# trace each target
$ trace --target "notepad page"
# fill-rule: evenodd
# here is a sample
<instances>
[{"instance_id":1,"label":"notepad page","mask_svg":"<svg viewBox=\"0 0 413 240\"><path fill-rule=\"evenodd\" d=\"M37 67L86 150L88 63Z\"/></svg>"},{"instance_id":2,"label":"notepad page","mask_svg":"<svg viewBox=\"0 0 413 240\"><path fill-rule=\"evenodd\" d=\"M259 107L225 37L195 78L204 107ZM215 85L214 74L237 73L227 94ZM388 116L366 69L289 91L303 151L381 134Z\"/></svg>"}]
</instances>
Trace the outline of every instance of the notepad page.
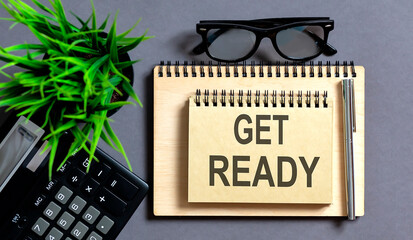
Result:
<instances>
[{"instance_id":1,"label":"notepad page","mask_svg":"<svg viewBox=\"0 0 413 240\"><path fill-rule=\"evenodd\" d=\"M276 98L270 97L279 103L275 105L270 100L264 105L263 101L258 102L252 101L248 104L244 95L244 103L239 107L239 96L234 97L232 107L228 95L225 99L220 96L213 103L213 96L196 96L202 100L192 97L188 99L189 109L188 178L188 202L271 203L297 203L330 204L332 200L332 143L333 121L333 105L331 101L324 106L321 102L315 107L313 91L309 106L303 101L299 107L297 101L297 96L291 96L293 105L284 99L284 105L280 97ZM259 96L253 96L256 101ZM226 101L224 107L221 101Z\"/></svg>"}]
</instances>

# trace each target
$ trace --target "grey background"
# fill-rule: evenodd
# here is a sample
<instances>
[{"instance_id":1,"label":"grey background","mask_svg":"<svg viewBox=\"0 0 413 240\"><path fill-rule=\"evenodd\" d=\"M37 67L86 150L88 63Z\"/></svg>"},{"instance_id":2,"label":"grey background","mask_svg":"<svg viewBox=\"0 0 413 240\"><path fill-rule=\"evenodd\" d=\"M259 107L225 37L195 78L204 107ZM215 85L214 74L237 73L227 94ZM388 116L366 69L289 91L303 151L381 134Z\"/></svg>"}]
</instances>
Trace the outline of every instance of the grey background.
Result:
<instances>
[{"instance_id":1,"label":"grey background","mask_svg":"<svg viewBox=\"0 0 413 240\"><path fill-rule=\"evenodd\" d=\"M357 65L363 65L366 70L366 128L365 216L351 223L340 218L189 218L185 217L161 218L152 216L152 198L151 193L143 202L117 239L411 239L413 235L413 190L412 177L413 173L412 148L413 111L411 105L413 101L412 57L413 47L412 14L413 2L409 0L397 1L370 0L332 1L321 0L293 1L272 0L262 1L178 1L94 0L101 21L107 13L115 13L119 8L118 32L122 31L133 25L140 16L143 21L133 33L140 34L148 28L149 34L157 37L144 43L131 53L133 59L144 58L135 67L135 89L144 104L144 108L126 106L113 117L115 131L124 144L136 174L152 184L152 106L152 68L162 60L208 60L207 56L195 57L188 52L198 43L199 38L195 33L195 23L202 19L248 19L272 17L305 16L328 16L335 20L335 30L331 32L329 42L338 49L338 54L332 57L322 56L314 60L354 60ZM0 46L6 46L25 41L34 42L33 36L21 27L8 31L9 23L0 21ZM65 7L86 18L90 12L89 0L65 0ZM279 59L267 39L253 59L274 61ZM119 154L102 145L111 155L124 162ZM0 17L5 16L5 11L0 9Z\"/></svg>"}]
</instances>

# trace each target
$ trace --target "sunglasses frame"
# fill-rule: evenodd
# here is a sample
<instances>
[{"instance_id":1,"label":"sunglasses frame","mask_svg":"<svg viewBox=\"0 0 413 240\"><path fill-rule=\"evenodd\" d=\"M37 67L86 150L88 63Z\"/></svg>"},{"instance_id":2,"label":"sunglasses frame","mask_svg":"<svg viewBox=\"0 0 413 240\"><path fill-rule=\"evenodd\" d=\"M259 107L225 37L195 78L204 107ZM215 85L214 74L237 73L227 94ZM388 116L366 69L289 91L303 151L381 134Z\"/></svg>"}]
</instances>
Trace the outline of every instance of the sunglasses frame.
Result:
<instances>
[{"instance_id":1,"label":"sunglasses frame","mask_svg":"<svg viewBox=\"0 0 413 240\"><path fill-rule=\"evenodd\" d=\"M204 52L212 59L223 62L237 62L245 60L251 57L257 50L262 40L267 37L271 40L273 47L280 56L286 59L296 61L306 61L314 58L326 52L331 55L335 54L337 51L332 46L327 43L329 32L334 29L334 20L332 20L327 17L315 17L305 18L299 17L301 18L274 18L250 20L204 20L199 22L196 26L196 32L202 36L202 43L193 49L195 54L200 54ZM211 55L208 49L208 32L212 29L235 29L233 28L247 30L255 34L256 38L255 44L248 54L238 59L228 60L218 58ZM323 28L324 34L324 38L319 40L319 44L320 50L317 54L303 58L293 58L283 54L276 44L276 35L281 31L289 28L306 25L307 26L319 26Z\"/></svg>"}]
</instances>

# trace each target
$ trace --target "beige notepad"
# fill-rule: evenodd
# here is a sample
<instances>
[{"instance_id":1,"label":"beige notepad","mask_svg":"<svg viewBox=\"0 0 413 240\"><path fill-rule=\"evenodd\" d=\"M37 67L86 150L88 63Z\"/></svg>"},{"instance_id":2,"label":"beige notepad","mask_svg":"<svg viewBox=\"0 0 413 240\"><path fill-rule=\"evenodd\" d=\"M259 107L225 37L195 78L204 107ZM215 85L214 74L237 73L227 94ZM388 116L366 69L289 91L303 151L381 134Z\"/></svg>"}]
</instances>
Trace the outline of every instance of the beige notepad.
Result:
<instances>
[{"instance_id":1,"label":"beige notepad","mask_svg":"<svg viewBox=\"0 0 413 240\"><path fill-rule=\"evenodd\" d=\"M153 207L155 216L346 216L345 172L344 167L343 114L341 83L342 78L354 78L357 130L354 134L355 178L355 208L357 217L364 215L364 153L365 87L364 68L360 66L344 65L320 65L294 66L274 65L230 66L170 65L166 64L154 67L154 112ZM194 203L188 201L188 181L189 105L188 98L194 94L195 89L234 89L236 94L239 90L252 90L253 94L257 90L281 90L292 91L296 94L300 91L327 91L333 107L332 158L332 199L331 204L233 203Z\"/></svg>"},{"instance_id":2,"label":"beige notepad","mask_svg":"<svg viewBox=\"0 0 413 240\"><path fill-rule=\"evenodd\" d=\"M224 90L219 92L206 90L189 99L188 187L188 202L266 203L307 203L328 204L332 202L332 160L333 104L325 98L320 102L320 92L306 92L303 97L302 91L295 93L291 92L285 97L285 91L257 91L253 94L249 91L240 91L236 94L230 95ZM301 99L307 99L307 103Z\"/></svg>"}]
</instances>

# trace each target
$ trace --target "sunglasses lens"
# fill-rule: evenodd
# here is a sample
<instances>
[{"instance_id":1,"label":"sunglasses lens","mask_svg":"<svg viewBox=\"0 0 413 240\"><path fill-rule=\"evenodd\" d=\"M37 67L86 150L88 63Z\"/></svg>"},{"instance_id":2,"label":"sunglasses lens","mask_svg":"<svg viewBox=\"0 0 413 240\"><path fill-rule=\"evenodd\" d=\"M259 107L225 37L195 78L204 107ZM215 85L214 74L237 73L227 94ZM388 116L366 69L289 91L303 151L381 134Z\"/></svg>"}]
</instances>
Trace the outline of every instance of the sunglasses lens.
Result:
<instances>
[{"instance_id":1,"label":"sunglasses lens","mask_svg":"<svg viewBox=\"0 0 413 240\"><path fill-rule=\"evenodd\" d=\"M252 32L246 30L240 29L210 29L207 34L208 44L208 50L211 56L223 60L230 61L238 59L244 57L250 53L254 47L256 40L256 35Z\"/></svg>"},{"instance_id":2,"label":"sunglasses lens","mask_svg":"<svg viewBox=\"0 0 413 240\"><path fill-rule=\"evenodd\" d=\"M281 31L277 34L275 40L279 50L285 55L293 59L302 59L315 56L321 52L324 44L324 29L320 26L298 26L290 28Z\"/></svg>"}]
</instances>

